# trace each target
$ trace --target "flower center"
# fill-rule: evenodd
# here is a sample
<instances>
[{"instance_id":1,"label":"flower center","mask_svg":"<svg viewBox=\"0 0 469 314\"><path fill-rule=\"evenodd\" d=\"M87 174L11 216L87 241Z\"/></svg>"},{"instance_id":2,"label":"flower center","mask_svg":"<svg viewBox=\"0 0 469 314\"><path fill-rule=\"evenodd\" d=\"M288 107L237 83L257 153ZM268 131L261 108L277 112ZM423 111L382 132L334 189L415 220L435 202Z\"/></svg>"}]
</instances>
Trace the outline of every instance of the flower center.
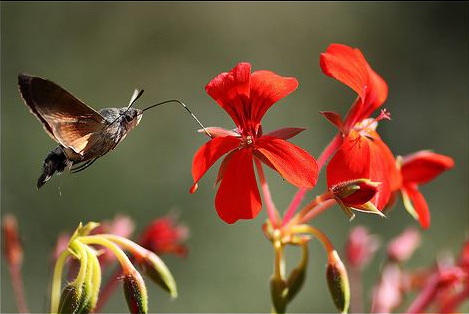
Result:
<instances>
[{"instance_id":1,"label":"flower center","mask_svg":"<svg viewBox=\"0 0 469 314\"><path fill-rule=\"evenodd\" d=\"M354 129L360 133L364 135L375 131L378 125L378 121L385 119L390 120L390 112L385 109L383 109L378 117L365 119L355 124Z\"/></svg>"},{"instance_id":2,"label":"flower center","mask_svg":"<svg viewBox=\"0 0 469 314\"><path fill-rule=\"evenodd\" d=\"M239 146L241 148L246 148L253 145L254 143L254 137L251 135L246 135L248 136L243 136L243 138Z\"/></svg>"}]
</instances>

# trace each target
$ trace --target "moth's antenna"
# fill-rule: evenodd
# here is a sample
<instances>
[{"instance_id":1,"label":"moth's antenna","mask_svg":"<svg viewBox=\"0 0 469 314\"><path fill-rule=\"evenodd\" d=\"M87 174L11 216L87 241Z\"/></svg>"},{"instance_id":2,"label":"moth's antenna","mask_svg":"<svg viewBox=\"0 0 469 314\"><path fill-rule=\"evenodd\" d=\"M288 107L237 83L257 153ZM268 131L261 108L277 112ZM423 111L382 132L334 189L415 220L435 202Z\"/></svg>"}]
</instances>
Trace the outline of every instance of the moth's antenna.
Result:
<instances>
[{"instance_id":1,"label":"moth's antenna","mask_svg":"<svg viewBox=\"0 0 469 314\"><path fill-rule=\"evenodd\" d=\"M175 99L171 99L173 100L169 100L158 103L150 106L142 110L142 113L147 110L161 105L173 102L173 103L177 103L184 107L184 108L193 118L201 127L206 135L212 138L211 134L208 131L204 126L198 119L183 102L180 101Z\"/></svg>"}]
</instances>

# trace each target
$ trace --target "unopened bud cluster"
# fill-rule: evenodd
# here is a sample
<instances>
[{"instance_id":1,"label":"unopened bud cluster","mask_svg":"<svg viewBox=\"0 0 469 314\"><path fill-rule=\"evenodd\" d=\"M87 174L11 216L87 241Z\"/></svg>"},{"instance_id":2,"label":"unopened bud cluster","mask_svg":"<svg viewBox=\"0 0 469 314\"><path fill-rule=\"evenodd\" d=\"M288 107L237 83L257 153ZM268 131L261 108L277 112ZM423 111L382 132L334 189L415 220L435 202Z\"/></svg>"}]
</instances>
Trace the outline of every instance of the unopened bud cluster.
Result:
<instances>
[{"instance_id":1,"label":"unopened bud cluster","mask_svg":"<svg viewBox=\"0 0 469 314\"><path fill-rule=\"evenodd\" d=\"M131 313L148 313L148 305L147 289L141 275L124 252L125 250L132 254L137 264L149 278L169 292L172 297L176 297L177 293L175 281L169 270L157 255L127 239L116 235L108 234L101 234L89 235L92 230L97 227L98 223L89 223L84 226L80 224L68 243L67 247L60 255L56 262L52 287L51 313L85 313L93 311L97 303L101 281L101 267L98 259L99 251L94 247L99 246L107 248L118 260L122 269L122 276L124 292ZM61 278L64 265L68 257L78 260L79 264L79 271L74 280L69 283L61 290Z\"/></svg>"}]
</instances>

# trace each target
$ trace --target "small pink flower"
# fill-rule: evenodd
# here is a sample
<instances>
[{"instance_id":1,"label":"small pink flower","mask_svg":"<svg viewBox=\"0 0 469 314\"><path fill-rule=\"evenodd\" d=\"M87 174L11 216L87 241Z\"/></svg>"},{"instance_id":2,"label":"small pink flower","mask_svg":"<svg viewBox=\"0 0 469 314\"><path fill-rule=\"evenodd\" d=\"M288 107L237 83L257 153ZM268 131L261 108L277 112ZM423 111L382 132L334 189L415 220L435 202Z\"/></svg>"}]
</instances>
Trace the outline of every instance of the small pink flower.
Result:
<instances>
[{"instance_id":1,"label":"small pink flower","mask_svg":"<svg viewBox=\"0 0 469 314\"><path fill-rule=\"evenodd\" d=\"M350 233L346 246L346 255L350 266L357 268L362 268L366 266L372 259L374 254L379 247L379 240L377 236L371 235L365 227L360 226L353 229Z\"/></svg>"},{"instance_id":2,"label":"small pink flower","mask_svg":"<svg viewBox=\"0 0 469 314\"><path fill-rule=\"evenodd\" d=\"M412 228L408 228L397 237L390 242L387 249L387 253L389 257L393 260L400 261L398 262L403 262L409 259L412 255L414 253L415 249L419 247L420 243L420 234L417 230Z\"/></svg>"}]
</instances>

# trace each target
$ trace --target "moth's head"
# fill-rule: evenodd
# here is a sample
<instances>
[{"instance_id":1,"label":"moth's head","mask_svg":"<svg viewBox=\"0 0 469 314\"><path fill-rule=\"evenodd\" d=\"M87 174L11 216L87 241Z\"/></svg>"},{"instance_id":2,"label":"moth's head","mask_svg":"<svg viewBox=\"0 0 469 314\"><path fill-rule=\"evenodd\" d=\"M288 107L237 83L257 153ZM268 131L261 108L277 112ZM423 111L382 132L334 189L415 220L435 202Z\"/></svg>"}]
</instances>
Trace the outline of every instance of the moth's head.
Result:
<instances>
[{"instance_id":1,"label":"moth's head","mask_svg":"<svg viewBox=\"0 0 469 314\"><path fill-rule=\"evenodd\" d=\"M119 113L121 120L121 124L126 127L127 131L137 126L139 123L142 117L142 110L140 109L129 107L131 108L123 108L119 109Z\"/></svg>"}]
</instances>

